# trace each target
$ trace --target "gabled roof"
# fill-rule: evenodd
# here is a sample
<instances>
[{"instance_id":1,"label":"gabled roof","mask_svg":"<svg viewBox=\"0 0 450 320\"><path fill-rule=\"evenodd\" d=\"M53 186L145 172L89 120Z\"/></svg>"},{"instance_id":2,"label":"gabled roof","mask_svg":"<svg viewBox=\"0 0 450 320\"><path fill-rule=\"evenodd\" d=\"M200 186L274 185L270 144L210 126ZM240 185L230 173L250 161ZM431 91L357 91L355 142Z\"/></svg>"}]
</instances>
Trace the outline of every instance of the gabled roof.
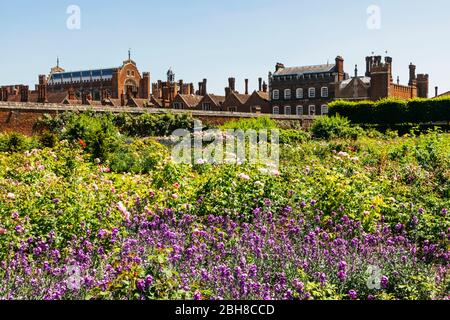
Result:
<instances>
[{"instance_id":1,"label":"gabled roof","mask_svg":"<svg viewBox=\"0 0 450 320\"><path fill-rule=\"evenodd\" d=\"M450 91L443 93L437 96L438 97L450 96Z\"/></svg>"},{"instance_id":2,"label":"gabled roof","mask_svg":"<svg viewBox=\"0 0 450 320\"><path fill-rule=\"evenodd\" d=\"M186 103L187 107L192 108L196 107L200 102L203 98L203 96L199 95L189 94L191 95L187 95L179 94L180 98Z\"/></svg>"},{"instance_id":3,"label":"gabled roof","mask_svg":"<svg viewBox=\"0 0 450 320\"><path fill-rule=\"evenodd\" d=\"M342 89L344 88L355 81L356 78L358 80L356 81L362 82L364 85L369 86L370 86L371 82L371 78L369 77L361 76L363 77L352 78L345 80L339 83L340 88Z\"/></svg>"},{"instance_id":4,"label":"gabled roof","mask_svg":"<svg viewBox=\"0 0 450 320\"><path fill-rule=\"evenodd\" d=\"M304 66L294 67L282 68L275 72L273 76L299 76L308 74L323 73L333 72L336 71L336 65L334 64L322 64L324 65Z\"/></svg>"},{"instance_id":5,"label":"gabled roof","mask_svg":"<svg viewBox=\"0 0 450 320\"><path fill-rule=\"evenodd\" d=\"M47 99L48 103L63 103L66 98L67 98L68 94L67 92L50 92L52 93L48 93Z\"/></svg>"},{"instance_id":6,"label":"gabled roof","mask_svg":"<svg viewBox=\"0 0 450 320\"><path fill-rule=\"evenodd\" d=\"M231 94L234 94L242 104L245 104L247 102L251 95L243 94L239 94L234 92Z\"/></svg>"},{"instance_id":7,"label":"gabled roof","mask_svg":"<svg viewBox=\"0 0 450 320\"><path fill-rule=\"evenodd\" d=\"M257 95L262 99L268 101L269 101L269 94L268 92L260 91L256 91L253 93Z\"/></svg>"},{"instance_id":8,"label":"gabled roof","mask_svg":"<svg viewBox=\"0 0 450 320\"><path fill-rule=\"evenodd\" d=\"M218 106L224 102L226 98L225 96L220 96L212 94L207 94L207 96L209 96L212 101Z\"/></svg>"},{"instance_id":9,"label":"gabled roof","mask_svg":"<svg viewBox=\"0 0 450 320\"><path fill-rule=\"evenodd\" d=\"M135 98L131 98L130 100L132 101L134 106L139 108L143 108L147 106L149 102L147 99Z\"/></svg>"}]
</instances>

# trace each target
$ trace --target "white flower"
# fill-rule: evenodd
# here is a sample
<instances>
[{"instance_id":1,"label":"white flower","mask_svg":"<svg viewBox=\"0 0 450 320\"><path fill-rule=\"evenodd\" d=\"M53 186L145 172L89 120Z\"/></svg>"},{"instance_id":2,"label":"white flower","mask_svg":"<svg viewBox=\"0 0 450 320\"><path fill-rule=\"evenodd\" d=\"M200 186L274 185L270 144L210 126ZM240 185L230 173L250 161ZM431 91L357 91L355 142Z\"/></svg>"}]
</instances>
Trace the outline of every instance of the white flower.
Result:
<instances>
[{"instance_id":1,"label":"white flower","mask_svg":"<svg viewBox=\"0 0 450 320\"><path fill-rule=\"evenodd\" d=\"M338 156L343 157L344 157L348 158L349 156L350 155L346 152L341 151L341 152L338 153Z\"/></svg>"},{"instance_id":2,"label":"white flower","mask_svg":"<svg viewBox=\"0 0 450 320\"><path fill-rule=\"evenodd\" d=\"M354 162L358 162L359 161L359 157L355 156L356 157L351 157L350 160Z\"/></svg>"},{"instance_id":3,"label":"white flower","mask_svg":"<svg viewBox=\"0 0 450 320\"><path fill-rule=\"evenodd\" d=\"M250 176L247 175L243 173L242 173L238 175L238 179L239 178L243 180L246 180L247 181L251 179Z\"/></svg>"},{"instance_id":4,"label":"white flower","mask_svg":"<svg viewBox=\"0 0 450 320\"><path fill-rule=\"evenodd\" d=\"M253 184L257 187L264 187L264 183L260 182L261 181L257 181Z\"/></svg>"},{"instance_id":5,"label":"white flower","mask_svg":"<svg viewBox=\"0 0 450 320\"><path fill-rule=\"evenodd\" d=\"M198 165L202 165L206 163L206 160L202 159L198 159L197 162Z\"/></svg>"},{"instance_id":6,"label":"white flower","mask_svg":"<svg viewBox=\"0 0 450 320\"><path fill-rule=\"evenodd\" d=\"M270 171L272 172L270 173L274 176L278 176L276 177L280 176L280 174L279 170L275 169Z\"/></svg>"},{"instance_id":7,"label":"white flower","mask_svg":"<svg viewBox=\"0 0 450 320\"><path fill-rule=\"evenodd\" d=\"M13 193L8 193L7 195L7 199L11 199L12 200L16 198L15 194Z\"/></svg>"}]
</instances>

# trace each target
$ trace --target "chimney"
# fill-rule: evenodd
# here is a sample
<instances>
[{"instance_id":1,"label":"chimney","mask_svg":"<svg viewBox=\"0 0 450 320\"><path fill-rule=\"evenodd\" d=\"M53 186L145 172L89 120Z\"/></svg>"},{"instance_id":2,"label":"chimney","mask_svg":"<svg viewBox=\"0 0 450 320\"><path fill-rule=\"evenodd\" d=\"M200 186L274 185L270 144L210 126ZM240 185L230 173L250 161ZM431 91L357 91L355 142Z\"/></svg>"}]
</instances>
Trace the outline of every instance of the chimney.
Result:
<instances>
[{"instance_id":1,"label":"chimney","mask_svg":"<svg viewBox=\"0 0 450 320\"><path fill-rule=\"evenodd\" d=\"M435 89L435 96L436 98L439 94L438 93L438 86L436 86Z\"/></svg>"},{"instance_id":2,"label":"chimney","mask_svg":"<svg viewBox=\"0 0 450 320\"><path fill-rule=\"evenodd\" d=\"M249 93L249 79L245 79L245 94L248 95Z\"/></svg>"},{"instance_id":3,"label":"chimney","mask_svg":"<svg viewBox=\"0 0 450 320\"><path fill-rule=\"evenodd\" d=\"M259 78L258 80L259 86L259 90L257 91L261 92L262 90L262 78Z\"/></svg>"},{"instance_id":4,"label":"chimney","mask_svg":"<svg viewBox=\"0 0 450 320\"><path fill-rule=\"evenodd\" d=\"M366 57L366 71L365 75L366 77L370 77L371 72L371 68L373 57Z\"/></svg>"},{"instance_id":5,"label":"chimney","mask_svg":"<svg viewBox=\"0 0 450 320\"><path fill-rule=\"evenodd\" d=\"M263 92L267 92L268 90L268 86L266 82L264 80L263 87Z\"/></svg>"},{"instance_id":6,"label":"chimney","mask_svg":"<svg viewBox=\"0 0 450 320\"><path fill-rule=\"evenodd\" d=\"M195 84L191 83L189 85L189 93L187 94L195 94L195 90L194 85Z\"/></svg>"},{"instance_id":7,"label":"chimney","mask_svg":"<svg viewBox=\"0 0 450 320\"><path fill-rule=\"evenodd\" d=\"M180 79L179 82L179 94L186 94L184 88L184 84L183 80Z\"/></svg>"},{"instance_id":8,"label":"chimney","mask_svg":"<svg viewBox=\"0 0 450 320\"><path fill-rule=\"evenodd\" d=\"M41 103L46 103L48 102L47 83L47 79L45 75L39 75L38 95L38 102Z\"/></svg>"},{"instance_id":9,"label":"chimney","mask_svg":"<svg viewBox=\"0 0 450 320\"><path fill-rule=\"evenodd\" d=\"M150 73L148 72L144 72L141 81L141 85L139 89L140 91L140 98L145 99L149 99L151 93L150 90L151 82Z\"/></svg>"},{"instance_id":10,"label":"chimney","mask_svg":"<svg viewBox=\"0 0 450 320\"><path fill-rule=\"evenodd\" d=\"M225 90L225 97L228 97L231 92L231 89L228 87L226 87Z\"/></svg>"},{"instance_id":11,"label":"chimney","mask_svg":"<svg viewBox=\"0 0 450 320\"><path fill-rule=\"evenodd\" d=\"M237 91L235 89L235 78L232 77L228 79L229 83L229 87L232 92L233 92Z\"/></svg>"},{"instance_id":12,"label":"chimney","mask_svg":"<svg viewBox=\"0 0 450 320\"><path fill-rule=\"evenodd\" d=\"M206 96L207 94L207 79L203 79L203 85L202 87L203 91L203 95Z\"/></svg>"},{"instance_id":13,"label":"chimney","mask_svg":"<svg viewBox=\"0 0 450 320\"><path fill-rule=\"evenodd\" d=\"M277 63L275 67L275 72L279 71L280 70L285 68L284 64L280 63Z\"/></svg>"},{"instance_id":14,"label":"chimney","mask_svg":"<svg viewBox=\"0 0 450 320\"><path fill-rule=\"evenodd\" d=\"M411 86L413 85L416 79L416 66L411 63L410 62L409 69L409 76L410 74L409 85Z\"/></svg>"},{"instance_id":15,"label":"chimney","mask_svg":"<svg viewBox=\"0 0 450 320\"><path fill-rule=\"evenodd\" d=\"M336 66L338 74L338 82L340 82L344 80L344 75L345 77L344 70L344 60L341 56L337 56L335 60L336 62Z\"/></svg>"},{"instance_id":16,"label":"chimney","mask_svg":"<svg viewBox=\"0 0 450 320\"><path fill-rule=\"evenodd\" d=\"M21 86L20 89L21 98L21 102L28 102L29 100L29 87L27 86Z\"/></svg>"},{"instance_id":17,"label":"chimney","mask_svg":"<svg viewBox=\"0 0 450 320\"><path fill-rule=\"evenodd\" d=\"M75 90L71 87L70 87L68 91L68 99L69 101L73 101L76 100ZM108 99L105 96L105 92L108 90L103 90L102 92L102 96L103 96L102 100L104 99Z\"/></svg>"},{"instance_id":18,"label":"chimney","mask_svg":"<svg viewBox=\"0 0 450 320\"><path fill-rule=\"evenodd\" d=\"M199 87L198 91L199 95L204 96L203 89L203 83L201 82L198 83L198 89Z\"/></svg>"}]
</instances>

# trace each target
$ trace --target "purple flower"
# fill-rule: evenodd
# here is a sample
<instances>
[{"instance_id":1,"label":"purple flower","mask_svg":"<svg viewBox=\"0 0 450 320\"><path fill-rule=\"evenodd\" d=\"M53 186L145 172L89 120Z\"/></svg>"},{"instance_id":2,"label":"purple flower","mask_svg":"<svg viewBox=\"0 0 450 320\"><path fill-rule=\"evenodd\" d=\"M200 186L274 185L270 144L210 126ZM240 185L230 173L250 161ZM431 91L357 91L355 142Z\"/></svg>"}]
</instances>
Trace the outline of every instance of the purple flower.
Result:
<instances>
[{"instance_id":1,"label":"purple flower","mask_svg":"<svg viewBox=\"0 0 450 320\"><path fill-rule=\"evenodd\" d=\"M348 294L350 298L350 299L355 300L358 298L358 295L356 291L354 290L350 290Z\"/></svg>"},{"instance_id":2,"label":"purple flower","mask_svg":"<svg viewBox=\"0 0 450 320\"><path fill-rule=\"evenodd\" d=\"M444 209L441 210L443 211L441 211L443 215L445 215L449 212L448 211L445 207Z\"/></svg>"},{"instance_id":3,"label":"purple flower","mask_svg":"<svg viewBox=\"0 0 450 320\"><path fill-rule=\"evenodd\" d=\"M141 279L137 281L136 286L139 291L144 292L146 288L145 281Z\"/></svg>"},{"instance_id":4,"label":"purple flower","mask_svg":"<svg viewBox=\"0 0 450 320\"><path fill-rule=\"evenodd\" d=\"M197 290L194 294L194 300L195 300L197 301L202 300L202 294L198 291Z\"/></svg>"},{"instance_id":5,"label":"purple flower","mask_svg":"<svg viewBox=\"0 0 450 320\"><path fill-rule=\"evenodd\" d=\"M381 286L383 289L387 289L387 288L389 284L389 278L386 276L382 276L381 279L381 283L380 281Z\"/></svg>"},{"instance_id":6,"label":"purple flower","mask_svg":"<svg viewBox=\"0 0 450 320\"><path fill-rule=\"evenodd\" d=\"M337 275L338 279L341 281L345 281L345 280L347 277L347 273L344 271L339 271Z\"/></svg>"}]
</instances>

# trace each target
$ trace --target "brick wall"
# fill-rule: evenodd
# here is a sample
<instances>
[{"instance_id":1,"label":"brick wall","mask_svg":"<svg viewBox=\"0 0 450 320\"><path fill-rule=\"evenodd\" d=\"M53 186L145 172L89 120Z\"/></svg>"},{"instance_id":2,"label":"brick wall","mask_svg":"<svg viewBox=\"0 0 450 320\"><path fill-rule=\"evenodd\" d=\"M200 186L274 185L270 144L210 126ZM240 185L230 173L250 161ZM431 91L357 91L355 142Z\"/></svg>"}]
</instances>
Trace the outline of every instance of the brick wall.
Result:
<instances>
[{"instance_id":1,"label":"brick wall","mask_svg":"<svg viewBox=\"0 0 450 320\"><path fill-rule=\"evenodd\" d=\"M72 106L52 104L24 103L16 103L0 102L0 132L19 132L28 135L36 134L34 126L37 120L46 114L55 114L67 111L85 111L92 110L92 107L86 106ZM95 109L96 112L103 113L109 112L116 113L128 113L132 114L155 113L189 113L206 124L213 125L221 125L228 121L237 120L244 118L248 118L264 116L263 114L238 113L220 112L212 112L189 110L168 110L152 108L131 108L123 107L119 108L109 107L100 107ZM283 123L301 126L306 129L310 127L315 117L309 116L296 116L274 115L268 115L275 120L282 121Z\"/></svg>"}]
</instances>

